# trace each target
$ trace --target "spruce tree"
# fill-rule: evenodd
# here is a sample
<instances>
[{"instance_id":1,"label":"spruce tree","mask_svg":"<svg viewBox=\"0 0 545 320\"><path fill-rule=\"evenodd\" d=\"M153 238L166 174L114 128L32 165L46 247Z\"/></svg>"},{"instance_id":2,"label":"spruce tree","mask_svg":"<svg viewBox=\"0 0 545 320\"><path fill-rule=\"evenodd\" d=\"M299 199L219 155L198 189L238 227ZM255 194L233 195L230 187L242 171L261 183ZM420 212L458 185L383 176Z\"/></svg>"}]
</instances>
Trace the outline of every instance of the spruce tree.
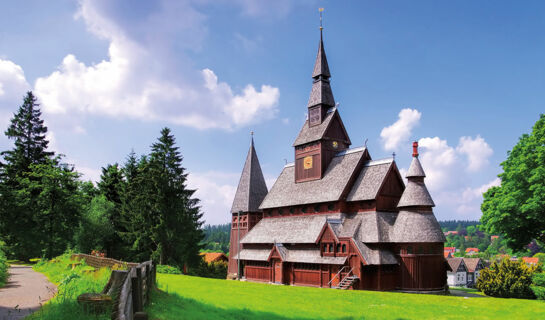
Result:
<instances>
[{"instance_id":1,"label":"spruce tree","mask_svg":"<svg viewBox=\"0 0 545 320\"><path fill-rule=\"evenodd\" d=\"M47 150L49 142L46 138L47 128L44 124L36 98L30 90L25 97L23 102L18 111L11 120L11 124L5 132L6 137L14 140L15 149L2 152L4 159L2 166L2 171L7 181L14 183L17 175L20 175L28 170L31 164L43 164L53 157L54 153Z\"/></svg>"},{"instance_id":2,"label":"spruce tree","mask_svg":"<svg viewBox=\"0 0 545 320\"><path fill-rule=\"evenodd\" d=\"M194 266L198 264L199 258L200 243L203 238L201 218L202 214L198 205L199 200L193 197L195 190L188 189L186 185L187 175L182 165L182 157L169 128L163 128L159 140L152 145L150 157L142 163L138 174L133 185L128 190L132 200L131 208L125 212L130 217L132 230L128 236L134 241L133 247L140 250L148 248L151 252L152 257L161 264L173 264L181 267L185 265Z\"/></svg>"},{"instance_id":3,"label":"spruce tree","mask_svg":"<svg viewBox=\"0 0 545 320\"><path fill-rule=\"evenodd\" d=\"M108 257L119 258L117 259L123 258L124 253L122 241L118 234L126 231L121 217L122 203L122 196L124 191L125 185L122 172L117 163L102 168L102 173L99 181L97 185L100 193L113 205L113 210L109 211L107 215L110 223L115 233L111 234L111 237L104 237L106 242L103 245Z\"/></svg>"}]
</instances>

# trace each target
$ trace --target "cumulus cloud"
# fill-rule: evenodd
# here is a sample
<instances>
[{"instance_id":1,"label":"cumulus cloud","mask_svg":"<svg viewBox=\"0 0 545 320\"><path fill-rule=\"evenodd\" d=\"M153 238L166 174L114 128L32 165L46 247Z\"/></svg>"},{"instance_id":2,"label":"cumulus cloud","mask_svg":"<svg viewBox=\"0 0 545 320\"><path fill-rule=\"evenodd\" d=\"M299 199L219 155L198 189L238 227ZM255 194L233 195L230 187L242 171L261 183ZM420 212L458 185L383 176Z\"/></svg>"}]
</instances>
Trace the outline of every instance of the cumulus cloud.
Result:
<instances>
[{"instance_id":1,"label":"cumulus cloud","mask_svg":"<svg viewBox=\"0 0 545 320\"><path fill-rule=\"evenodd\" d=\"M438 190L450 183L452 183L451 176L453 173L453 167L457 158L454 148L449 146L446 140L443 140L438 137L434 137L432 138L428 137L419 139L419 146L421 149L420 154L420 158L427 176L426 183L431 190Z\"/></svg>"},{"instance_id":2,"label":"cumulus cloud","mask_svg":"<svg viewBox=\"0 0 545 320\"><path fill-rule=\"evenodd\" d=\"M474 172L478 170L487 165L489 162L488 158L493 154L493 150L483 138L478 134L477 137L473 138L465 136L460 138L459 144L456 149L458 152L467 156L468 164L467 170Z\"/></svg>"},{"instance_id":3,"label":"cumulus cloud","mask_svg":"<svg viewBox=\"0 0 545 320\"><path fill-rule=\"evenodd\" d=\"M230 221L230 209L236 192L236 188L240 174L212 171L207 172L194 172L188 175L188 187L197 190L194 196L201 200L201 206L204 213L204 219L207 224L215 224L226 223Z\"/></svg>"},{"instance_id":4,"label":"cumulus cloud","mask_svg":"<svg viewBox=\"0 0 545 320\"><path fill-rule=\"evenodd\" d=\"M47 76L36 80L35 89L43 104L44 111L53 114L86 114L164 121L201 129L217 128L230 129L269 119L276 115L279 97L279 89L269 85L261 85L259 89L248 83L241 92L235 92L229 84L219 81L217 75L210 69L195 69L186 53L200 48L206 34L206 17L192 6L190 1L160 1L138 11L142 15L133 20L120 15L120 8L108 1L93 1L83 0L76 16L84 20L89 30L94 34L109 41L108 59L87 66L71 53L66 56L56 71ZM176 51L172 44L177 43Z\"/></svg>"},{"instance_id":5,"label":"cumulus cloud","mask_svg":"<svg viewBox=\"0 0 545 320\"><path fill-rule=\"evenodd\" d=\"M398 120L390 126L383 128L380 135L382 140L384 149L387 150L396 150L402 142L407 142L410 137L412 133L413 128L418 125L421 117L421 113L415 109L406 108L402 109L398 115Z\"/></svg>"},{"instance_id":6,"label":"cumulus cloud","mask_svg":"<svg viewBox=\"0 0 545 320\"><path fill-rule=\"evenodd\" d=\"M30 86L26 80L23 70L20 66L9 60L0 59L0 101L3 105L7 103L17 102L20 104L25 93L30 87Z\"/></svg>"}]
</instances>

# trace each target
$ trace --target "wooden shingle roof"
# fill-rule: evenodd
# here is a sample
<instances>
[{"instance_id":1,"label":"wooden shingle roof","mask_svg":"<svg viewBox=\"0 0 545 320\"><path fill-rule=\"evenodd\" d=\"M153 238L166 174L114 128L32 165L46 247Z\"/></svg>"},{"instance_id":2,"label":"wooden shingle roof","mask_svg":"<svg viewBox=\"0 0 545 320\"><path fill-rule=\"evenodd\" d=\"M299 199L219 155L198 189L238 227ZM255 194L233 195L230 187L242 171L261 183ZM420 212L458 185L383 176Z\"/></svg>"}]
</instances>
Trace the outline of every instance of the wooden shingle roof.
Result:
<instances>
[{"instance_id":1,"label":"wooden shingle roof","mask_svg":"<svg viewBox=\"0 0 545 320\"><path fill-rule=\"evenodd\" d=\"M384 160L367 161L356 180L350 192L347 197L347 201L371 200L376 198L379 191L388 172L393 165L394 162L392 158L383 159Z\"/></svg>"},{"instance_id":2,"label":"wooden shingle roof","mask_svg":"<svg viewBox=\"0 0 545 320\"><path fill-rule=\"evenodd\" d=\"M365 148L359 148L340 153L332 159L322 179L299 183L295 183L295 166L292 164L285 166L282 172L269 192L261 204L260 209L263 209L328 202L340 200L344 192L348 192L347 188L350 178L354 173L358 165L363 159Z\"/></svg>"},{"instance_id":3,"label":"wooden shingle roof","mask_svg":"<svg viewBox=\"0 0 545 320\"><path fill-rule=\"evenodd\" d=\"M391 241L396 243L427 242L445 242L446 239L433 213L434 212L419 212L402 210L398 214L397 218L395 222L391 236Z\"/></svg>"},{"instance_id":4,"label":"wooden shingle roof","mask_svg":"<svg viewBox=\"0 0 545 320\"><path fill-rule=\"evenodd\" d=\"M245 212L260 212L259 207L263 200L267 194L267 187L264 178L254 146L253 138L252 138L250 147L240 179L230 213L236 213L240 211Z\"/></svg>"}]
</instances>

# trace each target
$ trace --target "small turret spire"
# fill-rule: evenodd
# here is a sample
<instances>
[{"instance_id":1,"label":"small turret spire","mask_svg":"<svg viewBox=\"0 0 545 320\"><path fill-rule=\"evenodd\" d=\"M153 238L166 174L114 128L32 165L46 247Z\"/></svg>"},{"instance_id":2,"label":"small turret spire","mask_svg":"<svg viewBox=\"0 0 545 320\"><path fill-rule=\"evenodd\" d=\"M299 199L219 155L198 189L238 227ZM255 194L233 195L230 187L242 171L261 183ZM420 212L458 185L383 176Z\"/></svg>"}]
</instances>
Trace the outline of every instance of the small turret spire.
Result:
<instances>
[{"instance_id":1,"label":"small turret spire","mask_svg":"<svg viewBox=\"0 0 545 320\"><path fill-rule=\"evenodd\" d=\"M425 174L418 157L418 142L414 141L413 144L413 159L406 175L408 183L401 197L397 207L399 208L406 207L434 207L435 205L430 195L424 182Z\"/></svg>"}]
</instances>

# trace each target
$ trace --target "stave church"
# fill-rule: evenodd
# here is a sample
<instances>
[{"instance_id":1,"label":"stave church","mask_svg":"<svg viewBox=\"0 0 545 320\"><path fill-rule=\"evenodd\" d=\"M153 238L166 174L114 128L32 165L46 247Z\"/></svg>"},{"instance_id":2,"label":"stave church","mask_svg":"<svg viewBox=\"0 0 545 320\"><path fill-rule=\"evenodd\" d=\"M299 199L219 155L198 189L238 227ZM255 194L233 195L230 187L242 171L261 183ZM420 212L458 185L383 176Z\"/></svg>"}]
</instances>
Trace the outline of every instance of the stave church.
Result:
<instances>
[{"instance_id":1,"label":"stave church","mask_svg":"<svg viewBox=\"0 0 545 320\"><path fill-rule=\"evenodd\" d=\"M279 284L348 289L417 291L445 291L447 266L443 253L445 238L432 210L434 203L425 185L425 173L418 157L418 144L414 141L412 162L406 174L406 185L393 158L374 160L366 147L350 148L351 140L345 129L330 86L330 71L325 52L321 27L320 40L312 77L312 86L308 103L308 116L293 144L295 161L285 166L271 189L267 189L252 138L231 210L231 228L228 278Z\"/></svg>"}]
</instances>

